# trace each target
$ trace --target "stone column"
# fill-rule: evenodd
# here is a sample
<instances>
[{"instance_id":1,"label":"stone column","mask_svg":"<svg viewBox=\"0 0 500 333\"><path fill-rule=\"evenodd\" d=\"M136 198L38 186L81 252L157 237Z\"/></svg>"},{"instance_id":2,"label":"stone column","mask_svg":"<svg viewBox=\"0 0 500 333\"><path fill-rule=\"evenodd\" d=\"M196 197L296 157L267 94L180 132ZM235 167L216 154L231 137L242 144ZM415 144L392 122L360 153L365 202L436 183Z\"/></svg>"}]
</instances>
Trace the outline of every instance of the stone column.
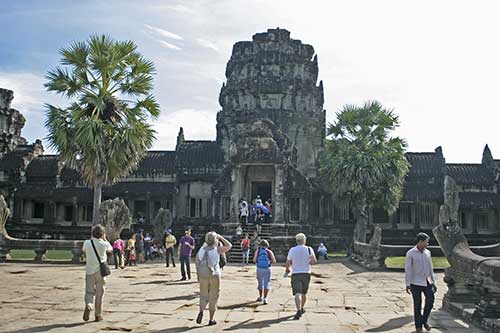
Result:
<instances>
[{"instance_id":1,"label":"stone column","mask_svg":"<svg viewBox=\"0 0 500 333\"><path fill-rule=\"evenodd\" d=\"M150 192L147 192L146 195L146 206L145 219L145 223L147 224L151 224L151 196Z\"/></svg>"},{"instance_id":2,"label":"stone column","mask_svg":"<svg viewBox=\"0 0 500 333\"><path fill-rule=\"evenodd\" d=\"M238 202L241 196L241 186L242 182L241 169L239 166L235 166L232 170L231 180L232 182L231 200L230 209L230 215L232 216L233 213L237 215L238 211Z\"/></svg>"},{"instance_id":3,"label":"stone column","mask_svg":"<svg viewBox=\"0 0 500 333\"><path fill-rule=\"evenodd\" d=\"M411 210L411 216L413 225L415 230L419 230L420 228L420 220L417 221L417 217L416 212L417 214L417 207L415 206L419 205L417 203L413 203L410 208Z\"/></svg>"},{"instance_id":4,"label":"stone column","mask_svg":"<svg viewBox=\"0 0 500 333\"><path fill-rule=\"evenodd\" d=\"M72 220L72 226L77 226L78 214L78 204L77 197L73 197L72 200L73 213Z\"/></svg>"},{"instance_id":5,"label":"stone column","mask_svg":"<svg viewBox=\"0 0 500 333\"><path fill-rule=\"evenodd\" d=\"M284 173L283 166L279 165L275 165L275 183L273 203L273 217L275 222L279 222L284 223L284 202L285 198L283 193L284 191Z\"/></svg>"}]
</instances>

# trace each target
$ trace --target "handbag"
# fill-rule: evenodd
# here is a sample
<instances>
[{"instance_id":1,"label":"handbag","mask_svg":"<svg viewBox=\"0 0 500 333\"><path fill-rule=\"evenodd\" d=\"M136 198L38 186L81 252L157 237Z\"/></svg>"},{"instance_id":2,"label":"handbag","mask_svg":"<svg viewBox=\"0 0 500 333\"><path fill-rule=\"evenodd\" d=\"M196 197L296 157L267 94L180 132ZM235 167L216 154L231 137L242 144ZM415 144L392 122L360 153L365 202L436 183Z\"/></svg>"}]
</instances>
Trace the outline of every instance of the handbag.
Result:
<instances>
[{"instance_id":1,"label":"handbag","mask_svg":"<svg viewBox=\"0 0 500 333\"><path fill-rule=\"evenodd\" d=\"M100 273L102 277L105 277L111 274L109 267L106 262L101 262L100 258L97 251L92 239L90 240L96 256L100 264Z\"/></svg>"}]
</instances>

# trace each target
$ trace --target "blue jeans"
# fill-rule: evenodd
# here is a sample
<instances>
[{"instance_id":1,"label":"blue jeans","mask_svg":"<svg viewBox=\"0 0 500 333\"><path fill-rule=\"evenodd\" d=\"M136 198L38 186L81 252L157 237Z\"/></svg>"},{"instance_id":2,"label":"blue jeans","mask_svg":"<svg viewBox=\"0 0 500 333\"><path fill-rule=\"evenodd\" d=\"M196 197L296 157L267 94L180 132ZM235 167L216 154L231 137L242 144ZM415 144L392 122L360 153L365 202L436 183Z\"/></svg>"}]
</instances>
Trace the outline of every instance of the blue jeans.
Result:
<instances>
[{"instance_id":1,"label":"blue jeans","mask_svg":"<svg viewBox=\"0 0 500 333\"><path fill-rule=\"evenodd\" d=\"M257 270L258 290L269 290L270 288L271 269L269 268L257 268Z\"/></svg>"},{"instance_id":2,"label":"blue jeans","mask_svg":"<svg viewBox=\"0 0 500 333\"><path fill-rule=\"evenodd\" d=\"M181 273L182 278L185 279L186 277L186 272L188 278L191 279L190 262L190 256L181 255L180 257Z\"/></svg>"}]
</instances>

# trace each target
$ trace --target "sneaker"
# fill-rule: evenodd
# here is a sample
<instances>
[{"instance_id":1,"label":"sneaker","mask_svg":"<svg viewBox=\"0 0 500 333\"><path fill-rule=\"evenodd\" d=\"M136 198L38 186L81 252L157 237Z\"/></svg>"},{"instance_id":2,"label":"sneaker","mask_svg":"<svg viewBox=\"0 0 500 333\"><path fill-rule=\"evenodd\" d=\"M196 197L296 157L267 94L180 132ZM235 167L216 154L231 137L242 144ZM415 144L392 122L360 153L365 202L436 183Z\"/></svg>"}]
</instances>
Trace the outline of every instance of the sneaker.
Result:
<instances>
[{"instance_id":1,"label":"sneaker","mask_svg":"<svg viewBox=\"0 0 500 333\"><path fill-rule=\"evenodd\" d=\"M87 305L84 310L83 316L83 320L86 321L90 320L89 319L91 308L89 305Z\"/></svg>"},{"instance_id":2,"label":"sneaker","mask_svg":"<svg viewBox=\"0 0 500 333\"><path fill-rule=\"evenodd\" d=\"M260 297L258 297L256 301L258 302L262 302L263 299Z\"/></svg>"},{"instance_id":3,"label":"sneaker","mask_svg":"<svg viewBox=\"0 0 500 333\"><path fill-rule=\"evenodd\" d=\"M179 280L182 281L186 281L187 280L186 277L183 277Z\"/></svg>"},{"instance_id":4,"label":"sneaker","mask_svg":"<svg viewBox=\"0 0 500 333\"><path fill-rule=\"evenodd\" d=\"M263 298L263 301L262 301L264 305L268 304L268 302L266 298Z\"/></svg>"},{"instance_id":5,"label":"sneaker","mask_svg":"<svg viewBox=\"0 0 500 333\"><path fill-rule=\"evenodd\" d=\"M306 310L302 308L301 311L302 315L303 314L307 311Z\"/></svg>"},{"instance_id":6,"label":"sneaker","mask_svg":"<svg viewBox=\"0 0 500 333\"><path fill-rule=\"evenodd\" d=\"M428 323L424 323L423 326L427 331L431 331L432 328L431 327Z\"/></svg>"},{"instance_id":7,"label":"sneaker","mask_svg":"<svg viewBox=\"0 0 500 333\"><path fill-rule=\"evenodd\" d=\"M201 324L203 317L203 312L199 312L198 317L197 315L196 322L197 324Z\"/></svg>"},{"instance_id":8,"label":"sneaker","mask_svg":"<svg viewBox=\"0 0 500 333\"><path fill-rule=\"evenodd\" d=\"M215 325L218 323L214 320L209 320L208 325L209 326Z\"/></svg>"},{"instance_id":9,"label":"sneaker","mask_svg":"<svg viewBox=\"0 0 500 333\"><path fill-rule=\"evenodd\" d=\"M297 311L293 319L296 320L300 319L302 315L302 313L299 309L299 311Z\"/></svg>"},{"instance_id":10,"label":"sneaker","mask_svg":"<svg viewBox=\"0 0 500 333\"><path fill-rule=\"evenodd\" d=\"M95 318L95 322L99 322L103 320L103 317L101 316L96 316Z\"/></svg>"}]
</instances>

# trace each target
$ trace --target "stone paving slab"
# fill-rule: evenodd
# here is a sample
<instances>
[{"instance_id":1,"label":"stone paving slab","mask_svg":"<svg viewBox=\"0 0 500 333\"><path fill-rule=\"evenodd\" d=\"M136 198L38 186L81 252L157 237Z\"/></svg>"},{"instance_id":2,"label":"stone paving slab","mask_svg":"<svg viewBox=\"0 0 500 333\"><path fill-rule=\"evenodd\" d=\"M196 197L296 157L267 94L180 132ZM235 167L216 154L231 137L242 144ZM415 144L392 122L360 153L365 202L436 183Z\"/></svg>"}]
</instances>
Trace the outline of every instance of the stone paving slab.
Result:
<instances>
[{"instance_id":1,"label":"stone paving slab","mask_svg":"<svg viewBox=\"0 0 500 333\"><path fill-rule=\"evenodd\" d=\"M121 270L112 270L112 275L108 278L104 302L104 321L83 323L82 319L84 284L84 266L16 263L0 264L0 332L161 332L165 333L184 332L338 332L413 332L412 300L404 291L404 274L400 272L367 272L345 260L316 264L304 316L298 322L292 319L295 312L294 300L290 289L290 279L282 277L283 267L274 267L271 292L268 306L254 302L257 296L254 266L226 265L222 282L222 290L216 317L218 325L207 327L208 311L201 326L194 322L198 310L199 290L196 281L179 281L179 268L165 268L163 263L151 263ZM467 324L445 312L439 310L446 287L442 281L443 274L438 274L438 292L430 323L434 328L431 332L485 332Z\"/></svg>"}]
</instances>

